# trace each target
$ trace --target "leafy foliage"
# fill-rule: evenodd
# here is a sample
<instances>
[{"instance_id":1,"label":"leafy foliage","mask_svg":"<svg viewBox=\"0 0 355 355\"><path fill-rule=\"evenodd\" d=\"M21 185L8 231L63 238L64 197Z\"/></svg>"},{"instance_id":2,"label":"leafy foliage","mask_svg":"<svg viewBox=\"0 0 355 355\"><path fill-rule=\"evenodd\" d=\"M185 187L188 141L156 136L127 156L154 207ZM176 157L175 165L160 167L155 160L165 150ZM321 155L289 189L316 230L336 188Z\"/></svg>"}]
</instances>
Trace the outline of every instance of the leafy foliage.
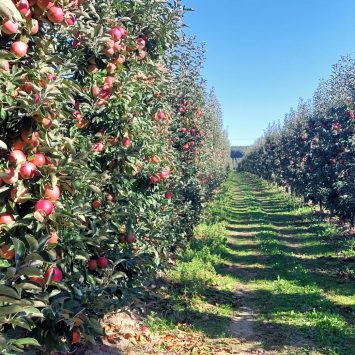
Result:
<instances>
[{"instance_id":1,"label":"leafy foliage","mask_svg":"<svg viewBox=\"0 0 355 355\"><path fill-rule=\"evenodd\" d=\"M264 178L275 182L281 186L286 186L295 194L304 196L306 200L324 206L334 214L354 224L355 220L355 154L354 128L355 124L354 101L354 76L355 60L350 57L344 57L334 66L332 78L327 81L322 82L314 95L313 102L300 101L297 110L293 110L287 115L283 125L277 124L271 125L265 134L249 151L241 165L242 169L256 174Z\"/></svg>"},{"instance_id":2,"label":"leafy foliage","mask_svg":"<svg viewBox=\"0 0 355 355\"><path fill-rule=\"evenodd\" d=\"M0 270L0 325L3 336L0 346L2 352L27 351L40 344L45 351L58 350L68 351L83 339L94 343L103 333L99 321L103 314L127 302L148 275L172 262L177 250L186 246L204 203L226 176L229 152L228 141L222 127L220 110L214 93L207 94L198 69L202 65L203 51L182 35L184 8L179 1L155 0L147 2L107 0L93 1L55 1L53 8L46 7L46 0L30 1L28 9L22 9L27 2L22 0L3 10L6 2L0 3L3 22L14 20L19 28L12 34L5 34L3 25L0 41L0 235L1 247Z\"/></svg>"}]
</instances>

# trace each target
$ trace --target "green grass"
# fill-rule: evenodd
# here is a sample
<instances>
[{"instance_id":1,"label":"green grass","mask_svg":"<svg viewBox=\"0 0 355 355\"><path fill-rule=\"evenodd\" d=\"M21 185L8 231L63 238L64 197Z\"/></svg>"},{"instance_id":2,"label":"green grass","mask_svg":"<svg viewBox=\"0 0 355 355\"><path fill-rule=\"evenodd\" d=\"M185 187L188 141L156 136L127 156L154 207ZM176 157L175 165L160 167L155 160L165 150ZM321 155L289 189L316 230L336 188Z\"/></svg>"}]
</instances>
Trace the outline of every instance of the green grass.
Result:
<instances>
[{"instance_id":1,"label":"green grass","mask_svg":"<svg viewBox=\"0 0 355 355\"><path fill-rule=\"evenodd\" d=\"M290 197L280 193L260 180L248 175L241 175L237 179L244 196L243 212L234 212L234 226L237 230L240 223L237 219L245 219L245 213L249 213L249 219L253 224L247 228L254 236L243 240L235 238L235 249L229 257L230 263L241 259L247 265L255 269L255 261L259 263L260 272L248 280L248 275L239 277L235 275L237 280L246 284L251 296L259 309L259 320L271 325L280 332L280 340L270 344L268 338L263 339L266 346L284 345L282 339L288 339L291 334L297 334L307 340L318 353L344 354L351 353L355 344L354 321L355 288L351 278L351 261L347 262L339 258L340 250L343 257L351 255L351 246L347 238L338 235L334 226L315 219L311 208L300 206L297 201L293 201ZM245 258L249 239L256 241L258 246L257 251Z\"/></svg>"},{"instance_id":2,"label":"green grass","mask_svg":"<svg viewBox=\"0 0 355 355\"><path fill-rule=\"evenodd\" d=\"M221 188L212 203L207 205L200 225L196 227L194 233L195 237L187 249L182 253L176 266L166 274L166 288L159 295L164 298L163 308L169 303L169 310L160 309L156 312L152 312L145 322L154 332L165 332L184 327L185 323L189 324L190 329L203 332L210 337L215 338L224 337L232 316L235 311L231 302L231 295L235 286L235 281L232 277L219 275L216 270L216 266L222 264L222 255L228 249L227 244L228 231L226 227L226 221L228 210L226 206L233 193L233 182L230 178Z\"/></svg>"},{"instance_id":3,"label":"green grass","mask_svg":"<svg viewBox=\"0 0 355 355\"><path fill-rule=\"evenodd\" d=\"M255 341L265 348L288 354L351 354L355 343L354 318L355 311L354 254L354 237L342 236L334 226L319 219L312 208L303 206L300 201L282 193L276 188L248 174L235 174L226 182L213 202L206 206L202 223L195 230L195 238L189 247L182 255L175 268L166 275L167 283L160 293L164 305L148 318L147 323L155 332L172 331L187 324L193 330L202 332L212 339L227 336L232 317L238 314L238 303L235 299L236 286L242 287L249 304L258 312Z\"/></svg>"}]
</instances>

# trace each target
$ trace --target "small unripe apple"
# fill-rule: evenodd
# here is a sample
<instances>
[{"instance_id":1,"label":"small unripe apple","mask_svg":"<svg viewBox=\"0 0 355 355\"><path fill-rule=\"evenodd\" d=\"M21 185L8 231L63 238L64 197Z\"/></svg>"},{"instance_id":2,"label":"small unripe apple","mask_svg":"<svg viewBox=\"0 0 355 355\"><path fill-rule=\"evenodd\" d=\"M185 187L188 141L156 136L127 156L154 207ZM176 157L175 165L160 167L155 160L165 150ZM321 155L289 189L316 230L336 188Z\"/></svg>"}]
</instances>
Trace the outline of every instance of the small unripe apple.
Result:
<instances>
[{"instance_id":1,"label":"small unripe apple","mask_svg":"<svg viewBox=\"0 0 355 355\"><path fill-rule=\"evenodd\" d=\"M31 34L37 34L39 31L39 25L38 20L35 19L31 19L30 22L30 28Z\"/></svg>"}]
</instances>

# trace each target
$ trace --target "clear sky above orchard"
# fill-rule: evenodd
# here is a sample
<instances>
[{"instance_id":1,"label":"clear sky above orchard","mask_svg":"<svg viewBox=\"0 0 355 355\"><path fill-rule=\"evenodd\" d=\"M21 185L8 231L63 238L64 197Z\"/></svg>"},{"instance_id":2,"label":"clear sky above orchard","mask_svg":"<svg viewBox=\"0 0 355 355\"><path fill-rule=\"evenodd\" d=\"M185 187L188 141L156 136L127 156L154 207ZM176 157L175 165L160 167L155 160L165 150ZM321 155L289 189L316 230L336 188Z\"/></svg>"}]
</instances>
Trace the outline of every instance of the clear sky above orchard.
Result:
<instances>
[{"instance_id":1,"label":"clear sky above orchard","mask_svg":"<svg viewBox=\"0 0 355 355\"><path fill-rule=\"evenodd\" d=\"M321 78L328 78L331 73L331 67L343 55L355 52L355 0L183 0L184 5L192 7L195 11L188 14L185 19L189 27L188 32L197 35L199 42L206 42L207 58L204 70L204 77L208 80L209 86L214 86L222 106L225 127L228 128L230 140L233 145L248 145L261 135L269 122L283 119L290 107L296 107L300 96L306 99L311 97Z\"/></svg>"}]
</instances>

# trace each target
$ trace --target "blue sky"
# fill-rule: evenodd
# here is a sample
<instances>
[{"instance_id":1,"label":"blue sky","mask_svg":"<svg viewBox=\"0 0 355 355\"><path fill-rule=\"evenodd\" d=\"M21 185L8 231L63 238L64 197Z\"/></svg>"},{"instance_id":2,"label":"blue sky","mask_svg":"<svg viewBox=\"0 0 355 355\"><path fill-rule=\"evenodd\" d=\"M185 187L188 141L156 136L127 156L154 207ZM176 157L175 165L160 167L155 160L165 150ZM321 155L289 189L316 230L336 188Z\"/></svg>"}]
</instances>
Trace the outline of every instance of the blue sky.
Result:
<instances>
[{"instance_id":1,"label":"blue sky","mask_svg":"<svg viewBox=\"0 0 355 355\"><path fill-rule=\"evenodd\" d=\"M307 99L311 97L321 78L328 78L331 74L331 68L342 55L355 53L355 0L185 0L182 2L196 10L187 15L185 21L190 27L188 32L195 34L200 42L206 42L207 58L204 70L204 77L208 80L209 86L214 86L223 109L224 125L228 128L230 140L233 145L248 145L261 135L269 122L283 118L290 108L296 106L300 97Z\"/></svg>"}]
</instances>

